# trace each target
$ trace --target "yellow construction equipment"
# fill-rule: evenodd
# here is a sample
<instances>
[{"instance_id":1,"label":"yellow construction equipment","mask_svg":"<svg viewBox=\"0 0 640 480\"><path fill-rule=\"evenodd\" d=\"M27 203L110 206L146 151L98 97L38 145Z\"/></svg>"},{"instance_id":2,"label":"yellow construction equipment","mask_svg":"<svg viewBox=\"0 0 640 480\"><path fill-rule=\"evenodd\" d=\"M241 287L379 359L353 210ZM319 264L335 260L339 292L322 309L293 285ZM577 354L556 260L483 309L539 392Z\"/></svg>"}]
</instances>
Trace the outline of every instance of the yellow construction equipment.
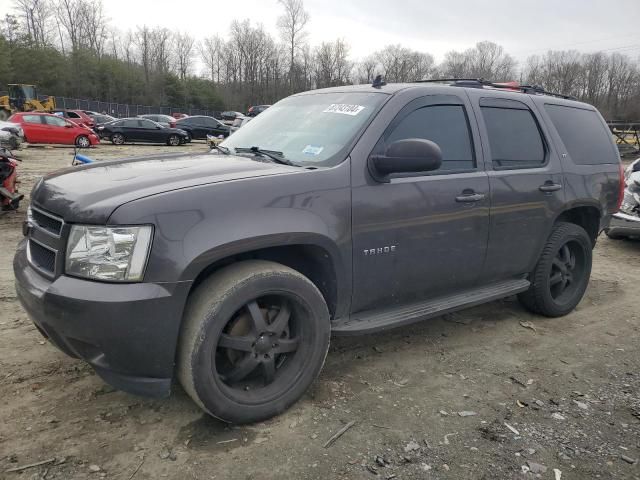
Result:
<instances>
[{"instance_id":1,"label":"yellow construction equipment","mask_svg":"<svg viewBox=\"0 0 640 480\"><path fill-rule=\"evenodd\" d=\"M50 112L55 109L55 98L50 96L44 101L39 101L37 94L37 90L34 85L20 84L9 84L8 89L9 95L0 96L0 120L6 120L9 116L15 112L32 111Z\"/></svg>"}]
</instances>

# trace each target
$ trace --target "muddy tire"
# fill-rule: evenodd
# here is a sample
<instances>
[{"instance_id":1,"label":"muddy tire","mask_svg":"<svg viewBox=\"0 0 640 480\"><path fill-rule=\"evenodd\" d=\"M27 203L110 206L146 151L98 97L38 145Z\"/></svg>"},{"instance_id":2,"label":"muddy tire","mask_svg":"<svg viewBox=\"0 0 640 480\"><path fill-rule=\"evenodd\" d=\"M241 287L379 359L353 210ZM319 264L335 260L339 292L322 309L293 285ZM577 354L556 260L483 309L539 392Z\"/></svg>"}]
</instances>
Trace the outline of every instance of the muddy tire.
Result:
<instances>
[{"instance_id":1,"label":"muddy tire","mask_svg":"<svg viewBox=\"0 0 640 480\"><path fill-rule=\"evenodd\" d=\"M319 290L310 280L298 272L280 264L252 259L226 267L205 280L190 295L186 309L178 348L177 369L178 378L186 391L201 408L218 419L232 423L246 423L260 421L280 414L300 398L320 372L328 350L330 335L330 324L328 308Z\"/></svg>"},{"instance_id":2,"label":"muddy tire","mask_svg":"<svg viewBox=\"0 0 640 480\"><path fill-rule=\"evenodd\" d=\"M559 222L554 227L534 270L530 275L531 287L525 292L521 293L518 297L523 306L534 313L550 317L564 316L573 310L581 300L588 285L592 263L592 242L584 229L576 224Z\"/></svg>"},{"instance_id":3,"label":"muddy tire","mask_svg":"<svg viewBox=\"0 0 640 480\"><path fill-rule=\"evenodd\" d=\"M116 133L111 136L111 140L114 145L123 145L125 142L125 136L119 133Z\"/></svg>"}]
</instances>

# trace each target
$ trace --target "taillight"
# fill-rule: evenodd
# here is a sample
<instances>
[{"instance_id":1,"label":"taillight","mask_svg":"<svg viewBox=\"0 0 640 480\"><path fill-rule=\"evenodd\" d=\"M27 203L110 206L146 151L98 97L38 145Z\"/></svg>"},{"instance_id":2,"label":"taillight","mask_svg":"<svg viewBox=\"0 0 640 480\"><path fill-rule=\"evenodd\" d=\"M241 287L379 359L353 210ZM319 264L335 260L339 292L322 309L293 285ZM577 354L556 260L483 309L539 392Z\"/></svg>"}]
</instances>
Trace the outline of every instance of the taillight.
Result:
<instances>
[{"instance_id":1,"label":"taillight","mask_svg":"<svg viewBox=\"0 0 640 480\"><path fill-rule=\"evenodd\" d=\"M618 199L617 204L616 211L619 211L623 201L624 197L625 187L626 187L624 177L624 169L622 163L620 163L619 166L619 186Z\"/></svg>"}]
</instances>

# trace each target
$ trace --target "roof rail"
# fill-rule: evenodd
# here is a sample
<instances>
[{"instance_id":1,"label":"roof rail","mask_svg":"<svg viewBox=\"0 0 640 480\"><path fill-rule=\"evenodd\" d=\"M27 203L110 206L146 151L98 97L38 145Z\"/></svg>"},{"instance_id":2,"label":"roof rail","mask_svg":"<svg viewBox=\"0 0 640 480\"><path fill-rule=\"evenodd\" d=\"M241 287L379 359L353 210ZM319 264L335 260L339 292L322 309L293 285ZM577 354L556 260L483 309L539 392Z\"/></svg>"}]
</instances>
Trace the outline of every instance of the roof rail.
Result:
<instances>
[{"instance_id":1,"label":"roof rail","mask_svg":"<svg viewBox=\"0 0 640 480\"><path fill-rule=\"evenodd\" d=\"M444 83L448 82L455 86L478 88L482 88L486 87L498 89L502 89L514 91L518 91L529 94L545 95L572 100L577 100L575 97L558 93L546 91L542 86L536 85L521 85L516 82L497 83L480 78L443 78L441 79L436 79L416 80L415 83Z\"/></svg>"}]
</instances>

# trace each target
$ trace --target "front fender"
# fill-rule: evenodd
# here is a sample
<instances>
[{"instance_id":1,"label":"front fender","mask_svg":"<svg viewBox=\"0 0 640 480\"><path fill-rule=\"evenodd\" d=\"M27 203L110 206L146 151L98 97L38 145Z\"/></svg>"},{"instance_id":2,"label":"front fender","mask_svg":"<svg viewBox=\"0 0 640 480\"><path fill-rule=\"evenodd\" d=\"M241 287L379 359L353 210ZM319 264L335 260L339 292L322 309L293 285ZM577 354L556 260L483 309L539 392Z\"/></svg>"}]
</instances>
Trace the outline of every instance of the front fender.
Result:
<instances>
[{"instance_id":1,"label":"front fender","mask_svg":"<svg viewBox=\"0 0 640 480\"><path fill-rule=\"evenodd\" d=\"M210 265L230 256L270 247L293 245L312 245L323 249L330 256L342 296L349 297L351 286L351 199L348 160L336 167L316 170L294 169L291 173L227 181L166 192L142 198L120 206L109 219L110 224L153 224L156 229L145 275L145 282L191 281Z\"/></svg>"}]
</instances>

